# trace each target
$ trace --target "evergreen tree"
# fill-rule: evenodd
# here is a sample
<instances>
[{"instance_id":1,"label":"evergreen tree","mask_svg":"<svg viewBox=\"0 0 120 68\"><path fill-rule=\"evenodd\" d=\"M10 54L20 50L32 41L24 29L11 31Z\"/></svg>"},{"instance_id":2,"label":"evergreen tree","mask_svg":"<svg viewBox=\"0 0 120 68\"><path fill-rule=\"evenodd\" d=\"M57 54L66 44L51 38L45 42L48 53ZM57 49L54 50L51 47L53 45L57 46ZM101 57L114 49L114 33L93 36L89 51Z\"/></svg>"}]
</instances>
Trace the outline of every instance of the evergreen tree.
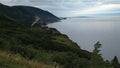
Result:
<instances>
[{"instance_id":1,"label":"evergreen tree","mask_svg":"<svg viewBox=\"0 0 120 68\"><path fill-rule=\"evenodd\" d=\"M111 62L111 65L115 68L120 68L120 66L117 56L115 56Z\"/></svg>"},{"instance_id":2,"label":"evergreen tree","mask_svg":"<svg viewBox=\"0 0 120 68\"><path fill-rule=\"evenodd\" d=\"M99 41L94 45L94 50L93 50L90 62L90 68L105 68L105 64L104 61L101 56L100 51L101 45Z\"/></svg>"}]
</instances>

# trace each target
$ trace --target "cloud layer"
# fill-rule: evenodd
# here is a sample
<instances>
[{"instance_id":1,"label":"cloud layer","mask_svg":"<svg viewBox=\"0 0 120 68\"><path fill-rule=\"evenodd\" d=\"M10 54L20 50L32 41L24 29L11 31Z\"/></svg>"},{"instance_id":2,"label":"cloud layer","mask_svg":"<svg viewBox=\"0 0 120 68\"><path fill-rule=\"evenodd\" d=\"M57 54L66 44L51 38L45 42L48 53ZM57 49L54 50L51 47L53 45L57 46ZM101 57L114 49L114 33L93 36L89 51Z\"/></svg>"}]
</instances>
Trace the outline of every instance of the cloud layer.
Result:
<instances>
[{"instance_id":1,"label":"cloud layer","mask_svg":"<svg viewBox=\"0 0 120 68\"><path fill-rule=\"evenodd\" d=\"M58 16L77 16L81 15L81 16L90 14L94 14L109 13L120 13L120 0L0 0L0 4L1 3L8 5L12 5L10 6L15 5L25 5L34 6L42 9L47 10L53 13Z\"/></svg>"}]
</instances>

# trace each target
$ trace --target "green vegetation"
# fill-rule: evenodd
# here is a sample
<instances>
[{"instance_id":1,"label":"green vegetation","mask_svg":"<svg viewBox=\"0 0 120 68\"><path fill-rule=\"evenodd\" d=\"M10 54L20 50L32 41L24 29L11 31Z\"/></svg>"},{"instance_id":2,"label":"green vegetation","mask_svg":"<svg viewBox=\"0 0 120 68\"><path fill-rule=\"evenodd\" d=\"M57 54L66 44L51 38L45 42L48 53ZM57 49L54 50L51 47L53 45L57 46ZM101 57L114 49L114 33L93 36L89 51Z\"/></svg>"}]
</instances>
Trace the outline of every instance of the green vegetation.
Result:
<instances>
[{"instance_id":1,"label":"green vegetation","mask_svg":"<svg viewBox=\"0 0 120 68\"><path fill-rule=\"evenodd\" d=\"M22 23L27 23L25 24L30 26L35 20L35 16L41 17L39 18L42 19L44 25L45 24L59 21L60 19L54 15L47 11L45 11L41 9L35 7L27 6L8 6L0 3L0 14L3 14L8 17L14 20L19 21ZM36 23L39 24L41 23Z\"/></svg>"},{"instance_id":2,"label":"green vegetation","mask_svg":"<svg viewBox=\"0 0 120 68\"><path fill-rule=\"evenodd\" d=\"M116 56L112 61L113 62L105 61L104 61L100 54L99 54L101 46L100 42L98 42L94 45L94 49L93 52L89 52L81 49L80 48L77 44L72 41L65 35L59 33L56 29L44 27L29 27L25 24L18 22L12 20L3 15L0 15L0 68L120 68L120 65Z\"/></svg>"}]
</instances>

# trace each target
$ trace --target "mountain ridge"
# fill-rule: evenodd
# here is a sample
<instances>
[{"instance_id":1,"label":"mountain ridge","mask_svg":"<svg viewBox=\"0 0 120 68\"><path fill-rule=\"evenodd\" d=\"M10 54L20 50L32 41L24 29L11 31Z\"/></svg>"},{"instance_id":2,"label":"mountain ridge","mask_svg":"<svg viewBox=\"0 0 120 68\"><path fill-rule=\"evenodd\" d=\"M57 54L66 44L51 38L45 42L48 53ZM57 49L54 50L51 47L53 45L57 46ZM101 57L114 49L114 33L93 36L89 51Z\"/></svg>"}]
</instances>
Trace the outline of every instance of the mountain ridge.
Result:
<instances>
[{"instance_id":1,"label":"mountain ridge","mask_svg":"<svg viewBox=\"0 0 120 68\"><path fill-rule=\"evenodd\" d=\"M9 6L1 4L0 5L0 14L2 14L8 17L13 19L14 20L29 24L32 24L34 22L35 18L35 16L36 16L40 17L45 25L49 23L56 22L57 22L61 19L57 17L56 16L49 12L35 7L27 6Z\"/></svg>"}]
</instances>

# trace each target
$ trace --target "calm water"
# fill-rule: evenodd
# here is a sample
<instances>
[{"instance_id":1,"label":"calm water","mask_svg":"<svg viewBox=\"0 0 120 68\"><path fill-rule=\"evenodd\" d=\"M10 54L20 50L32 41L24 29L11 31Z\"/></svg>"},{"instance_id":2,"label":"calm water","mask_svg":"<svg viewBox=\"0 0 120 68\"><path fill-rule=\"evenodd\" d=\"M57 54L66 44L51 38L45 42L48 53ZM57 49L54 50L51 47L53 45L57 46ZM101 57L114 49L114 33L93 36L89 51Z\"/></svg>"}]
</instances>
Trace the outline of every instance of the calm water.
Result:
<instances>
[{"instance_id":1,"label":"calm water","mask_svg":"<svg viewBox=\"0 0 120 68\"><path fill-rule=\"evenodd\" d=\"M120 61L120 16L118 17L107 17L91 18L69 18L65 20L64 20L61 22L50 24L47 26L52 27L57 29L62 33L68 35L69 38L78 44L81 48L85 50L92 51L93 49L93 45L98 41L100 41L102 44L101 53L102 53L104 58L109 60L113 58L114 56L118 56L118 57Z\"/></svg>"}]
</instances>

